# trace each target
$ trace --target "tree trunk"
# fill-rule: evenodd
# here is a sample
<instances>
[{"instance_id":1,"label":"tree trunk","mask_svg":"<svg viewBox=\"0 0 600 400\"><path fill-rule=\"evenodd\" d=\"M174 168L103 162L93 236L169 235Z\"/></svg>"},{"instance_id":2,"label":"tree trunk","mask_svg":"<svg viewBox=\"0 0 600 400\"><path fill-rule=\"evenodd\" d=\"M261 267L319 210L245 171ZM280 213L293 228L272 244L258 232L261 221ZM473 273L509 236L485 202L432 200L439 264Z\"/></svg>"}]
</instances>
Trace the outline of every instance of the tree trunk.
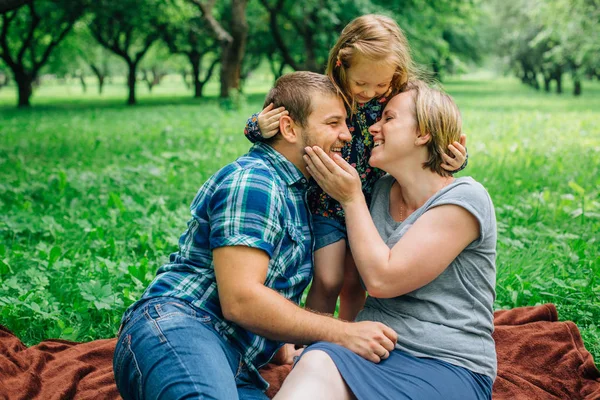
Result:
<instances>
[{"instance_id":1,"label":"tree trunk","mask_svg":"<svg viewBox=\"0 0 600 400\"><path fill-rule=\"evenodd\" d=\"M107 74L103 72L107 70L106 66L102 71L101 68L103 67L99 67L91 63L89 63L89 65L91 69L97 78L98 80L98 93L100 96L103 92L103 88L105 80Z\"/></svg>"},{"instance_id":2,"label":"tree trunk","mask_svg":"<svg viewBox=\"0 0 600 400\"><path fill-rule=\"evenodd\" d=\"M18 88L18 107L21 108L30 107L30 100L33 90L33 84L34 78L23 72L19 73L15 73L14 78L17 84Z\"/></svg>"},{"instance_id":3,"label":"tree trunk","mask_svg":"<svg viewBox=\"0 0 600 400\"><path fill-rule=\"evenodd\" d=\"M557 74L555 77L556 82L557 84L556 89L556 93L560 94L563 92L562 89L562 74Z\"/></svg>"},{"instance_id":4,"label":"tree trunk","mask_svg":"<svg viewBox=\"0 0 600 400\"><path fill-rule=\"evenodd\" d=\"M550 84L552 79L550 78L552 77L544 76L544 89L546 92L550 92Z\"/></svg>"},{"instance_id":5,"label":"tree trunk","mask_svg":"<svg viewBox=\"0 0 600 400\"><path fill-rule=\"evenodd\" d=\"M188 71L185 69L181 69L181 71L180 71L184 85L185 85L186 89L190 89L191 87L190 83L188 81Z\"/></svg>"},{"instance_id":6,"label":"tree trunk","mask_svg":"<svg viewBox=\"0 0 600 400\"><path fill-rule=\"evenodd\" d=\"M574 93L573 91L574 96L580 96L582 92L582 88L581 81L579 80L575 80L574 85Z\"/></svg>"},{"instance_id":7,"label":"tree trunk","mask_svg":"<svg viewBox=\"0 0 600 400\"><path fill-rule=\"evenodd\" d=\"M131 62L127 64L129 68L128 75L128 81L127 81L129 92L127 104L130 105L135 105L136 103L135 89L136 83L136 75L137 63Z\"/></svg>"},{"instance_id":8,"label":"tree trunk","mask_svg":"<svg viewBox=\"0 0 600 400\"><path fill-rule=\"evenodd\" d=\"M192 78L194 90L194 98L202 98L203 85L200 79L201 66L201 62L202 56L197 52L191 52L188 56L188 58L192 67Z\"/></svg>"},{"instance_id":9,"label":"tree trunk","mask_svg":"<svg viewBox=\"0 0 600 400\"><path fill-rule=\"evenodd\" d=\"M78 75L78 77L80 81L82 87L83 93L87 93L87 86L85 81L84 74L82 73Z\"/></svg>"},{"instance_id":10,"label":"tree trunk","mask_svg":"<svg viewBox=\"0 0 600 400\"><path fill-rule=\"evenodd\" d=\"M103 75L99 75L97 76L98 80L98 94L101 95L102 95L103 91L103 88L105 80L105 76Z\"/></svg>"},{"instance_id":11,"label":"tree trunk","mask_svg":"<svg viewBox=\"0 0 600 400\"><path fill-rule=\"evenodd\" d=\"M233 40L231 43L222 42L221 76L220 79L221 86L220 93L220 98L228 98L230 89L239 89L240 82L241 66L246 44L248 28L246 17L246 8L248 0L232 0L231 13L230 33Z\"/></svg>"}]
</instances>

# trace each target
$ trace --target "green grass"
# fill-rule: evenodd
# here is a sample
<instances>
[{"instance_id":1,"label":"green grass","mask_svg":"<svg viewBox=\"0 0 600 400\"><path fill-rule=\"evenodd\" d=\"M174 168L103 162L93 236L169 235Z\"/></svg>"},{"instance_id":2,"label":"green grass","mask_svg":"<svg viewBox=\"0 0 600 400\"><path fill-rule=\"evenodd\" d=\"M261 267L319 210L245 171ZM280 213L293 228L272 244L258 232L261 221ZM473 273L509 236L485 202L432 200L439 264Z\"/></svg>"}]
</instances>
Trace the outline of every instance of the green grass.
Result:
<instances>
[{"instance_id":1,"label":"green grass","mask_svg":"<svg viewBox=\"0 0 600 400\"><path fill-rule=\"evenodd\" d=\"M135 107L124 107L125 91L121 85L109 85L104 96L98 96L91 85L85 95L78 86L45 85L35 94L31 111L14 109L14 93L5 88L0 93L0 322L10 328L29 345L51 336L83 341L114 336L123 310L138 298L158 268L175 249L188 217L188 205L201 184L220 167L246 151L250 145L241 134L247 116L260 109L270 78L258 76L246 87L247 96L238 99L238 111L226 111L215 97L196 101L173 79L149 94L140 84L140 104ZM461 106L470 156L469 166L465 172L486 185L496 205L499 230L497 308L507 308L551 302L557 305L560 318L577 322L589 351L600 361L600 163L600 84L585 82L583 97L536 92L508 78L485 81L456 79L444 85ZM214 95L218 87L210 85L207 94Z\"/></svg>"}]
</instances>

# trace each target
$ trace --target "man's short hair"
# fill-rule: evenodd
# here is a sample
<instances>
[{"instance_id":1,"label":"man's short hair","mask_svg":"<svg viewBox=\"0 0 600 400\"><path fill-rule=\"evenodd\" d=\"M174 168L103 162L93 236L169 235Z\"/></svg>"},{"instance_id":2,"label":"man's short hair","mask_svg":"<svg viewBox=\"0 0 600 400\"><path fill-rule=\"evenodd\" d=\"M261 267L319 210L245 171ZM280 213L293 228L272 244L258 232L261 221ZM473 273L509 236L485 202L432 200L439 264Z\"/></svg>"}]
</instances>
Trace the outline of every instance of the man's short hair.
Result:
<instances>
[{"instance_id":1,"label":"man's short hair","mask_svg":"<svg viewBox=\"0 0 600 400\"><path fill-rule=\"evenodd\" d=\"M312 112L311 96L315 93L332 96L339 96L337 89L327 76L313 72L303 71L284 74L276 82L274 86L267 95L263 108L267 106L272 102L275 108L283 106L289 113L290 118L296 123L302 127L306 126L307 120Z\"/></svg>"}]
</instances>

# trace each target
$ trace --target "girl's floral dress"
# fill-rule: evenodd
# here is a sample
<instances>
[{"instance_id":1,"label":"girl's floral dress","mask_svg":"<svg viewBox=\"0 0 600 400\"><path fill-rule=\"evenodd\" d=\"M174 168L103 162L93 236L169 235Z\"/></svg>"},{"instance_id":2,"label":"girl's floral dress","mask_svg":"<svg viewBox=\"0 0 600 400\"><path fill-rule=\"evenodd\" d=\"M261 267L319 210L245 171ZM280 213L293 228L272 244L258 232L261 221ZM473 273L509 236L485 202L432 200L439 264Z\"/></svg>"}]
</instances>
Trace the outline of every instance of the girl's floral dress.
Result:
<instances>
[{"instance_id":1,"label":"girl's floral dress","mask_svg":"<svg viewBox=\"0 0 600 400\"><path fill-rule=\"evenodd\" d=\"M374 183L386 173L367 164L374 144L373 138L367 129L380 119L388 98L380 97L363 104L358 104L355 113L347 118L346 122L352 137L351 141L345 144L342 150L342 157L357 170L362 182L362 187L368 206L370 204ZM313 180L308 192L308 205L312 214L334 219L343 226L345 226L344 212L340 204L324 192ZM252 142L263 140L258 124L258 114L254 114L247 122L244 132L247 138Z\"/></svg>"}]
</instances>

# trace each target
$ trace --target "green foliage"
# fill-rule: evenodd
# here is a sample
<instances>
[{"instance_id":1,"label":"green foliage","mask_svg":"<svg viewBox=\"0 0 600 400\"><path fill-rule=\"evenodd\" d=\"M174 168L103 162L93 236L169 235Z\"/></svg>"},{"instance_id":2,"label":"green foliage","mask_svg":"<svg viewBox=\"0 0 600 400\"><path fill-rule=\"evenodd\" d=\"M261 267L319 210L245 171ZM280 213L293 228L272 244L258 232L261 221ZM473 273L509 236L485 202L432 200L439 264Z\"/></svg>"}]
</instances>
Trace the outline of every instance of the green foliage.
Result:
<instances>
[{"instance_id":1,"label":"green foliage","mask_svg":"<svg viewBox=\"0 0 600 400\"><path fill-rule=\"evenodd\" d=\"M380 13L387 14L396 19L408 38L414 58L427 69L435 73L438 79L443 78L445 74L453 74L465 72L467 64L474 63L479 63L482 59L485 47L482 38L479 27L484 22L484 15L481 10L481 0L449 0L437 1L415 0L405 0L385 1L373 0L373 3L381 7Z\"/></svg>"},{"instance_id":2,"label":"green foliage","mask_svg":"<svg viewBox=\"0 0 600 400\"><path fill-rule=\"evenodd\" d=\"M490 15L490 25L481 30L496 38L495 52L506 59L510 67L523 82L539 89L538 74L544 79L547 91L549 91L548 81L555 80L557 85L557 92L561 92L561 78L563 73L569 73L573 80L580 83L585 74L597 77L600 66L600 44L597 39L600 35L600 5L597 1L579 0L519 0L508 2L496 0L488 0L484 4ZM581 92L581 85L576 85L574 94L578 96Z\"/></svg>"},{"instance_id":3,"label":"green foliage","mask_svg":"<svg viewBox=\"0 0 600 400\"><path fill-rule=\"evenodd\" d=\"M0 91L0 171L0 321L31 345L47 337L84 340L115 336L123 310L140 296L156 271L177 248L177 241L189 216L189 204L200 185L220 167L246 151L250 145L241 134L247 116L261 108L263 94L249 96L239 112L225 111L214 98L195 101L186 99L185 88L171 86L171 97L154 92L152 99L143 95L136 110L119 105L121 93L112 93L111 98L96 102L74 94L67 99L44 98L42 90L34 110L10 110L11 98ZM600 85L589 82L589 90L578 99L543 95L507 79L488 82L449 80L447 88L461 106L471 159L464 175L471 175L485 185L495 202L499 235L498 252L497 309L552 302L557 305L562 320L573 320L581 330L587 348L600 361L600 235L600 172L597 160L600 149L600 133L597 122L600 105ZM271 83L270 76L261 81L248 81L248 91L266 89Z\"/></svg>"}]
</instances>

